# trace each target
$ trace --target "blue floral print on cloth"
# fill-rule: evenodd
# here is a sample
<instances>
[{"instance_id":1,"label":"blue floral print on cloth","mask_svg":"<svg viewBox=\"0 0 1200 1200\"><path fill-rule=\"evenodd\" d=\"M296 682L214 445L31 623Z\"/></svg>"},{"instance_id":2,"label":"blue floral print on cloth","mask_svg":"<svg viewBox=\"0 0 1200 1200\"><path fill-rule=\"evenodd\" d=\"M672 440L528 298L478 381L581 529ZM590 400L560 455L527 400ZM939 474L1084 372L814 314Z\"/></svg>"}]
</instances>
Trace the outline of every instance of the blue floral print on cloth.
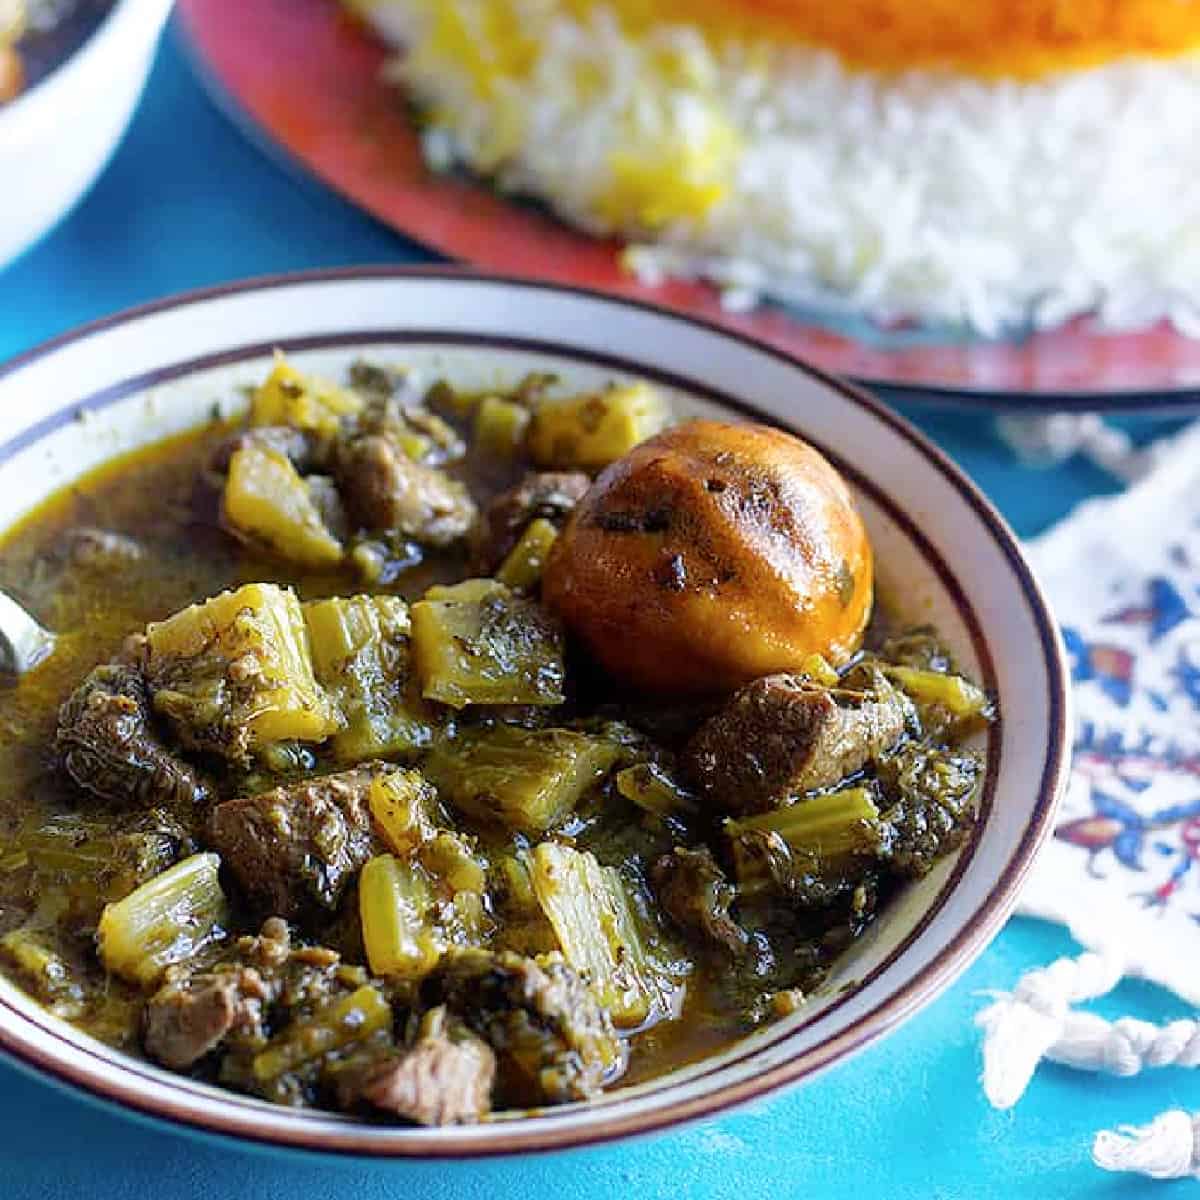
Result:
<instances>
[{"instance_id":1,"label":"blue floral print on cloth","mask_svg":"<svg viewBox=\"0 0 1200 1200\"><path fill-rule=\"evenodd\" d=\"M1200 434L1189 430L1151 475L1121 496L1092 501L1030 547L1031 557L1060 621L1072 672L1076 735L1071 786L1061 808L1052 841L1040 856L1020 910L1078 926L1089 949L1104 946L1107 925L1115 919L1125 937L1136 926L1138 951L1129 958L1128 972L1155 980L1200 1005L1200 963L1180 963L1179 947L1193 943L1200 952Z\"/></svg>"},{"instance_id":2,"label":"blue floral print on cloth","mask_svg":"<svg viewBox=\"0 0 1200 1200\"><path fill-rule=\"evenodd\" d=\"M1125 1076L1161 1064L1200 1065L1200 1023L1184 1020L1160 1027L1132 1019L1110 1022L1074 1006L1108 992L1127 974L1147 978L1200 1006L1200 425L1181 434L1148 475L1122 495L1091 501L1027 548L1060 623L1072 670L1075 738L1072 778L1051 839L1039 857L1020 901L1020 913L1064 923L1087 952L1026 975L1009 994L997 996L978 1019L985 1032L983 1085L998 1108L1015 1104L1042 1058ZM1093 1152L1098 1165L1161 1177L1200 1176L1200 1121L1182 1112L1163 1114L1150 1127L1099 1134Z\"/></svg>"}]
</instances>

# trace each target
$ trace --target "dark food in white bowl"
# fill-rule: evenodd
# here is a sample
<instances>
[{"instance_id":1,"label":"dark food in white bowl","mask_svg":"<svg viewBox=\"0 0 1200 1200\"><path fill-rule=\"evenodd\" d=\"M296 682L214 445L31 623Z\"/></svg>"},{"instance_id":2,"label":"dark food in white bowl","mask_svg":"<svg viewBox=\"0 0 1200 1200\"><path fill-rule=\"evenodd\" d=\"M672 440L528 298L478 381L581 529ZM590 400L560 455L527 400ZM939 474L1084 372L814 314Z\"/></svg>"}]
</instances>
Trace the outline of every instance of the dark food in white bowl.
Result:
<instances>
[{"instance_id":1,"label":"dark food in white bowl","mask_svg":"<svg viewBox=\"0 0 1200 1200\"><path fill-rule=\"evenodd\" d=\"M48 1007L90 1034L178 1071L271 1101L440 1125L577 1100L682 1067L799 1008L898 888L961 844L972 823L983 760L967 743L994 715L985 691L959 673L933 629L899 632L875 613L872 547L850 491L827 460L792 434L760 425L674 421L661 393L641 382L571 396L542 376L485 396L360 361L340 385L302 374L281 360L253 394L245 421L213 423L105 466L33 513L3 544L0 584L66 633L43 664L0 694L0 717L13 732L0 749L0 969Z\"/></svg>"},{"instance_id":2,"label":"dark food in white bowl","mask_svg":"<svg viewBox=\"0 0 1200 1200\"><path fill-rule=\"evenodd\" d=\"M33 86L64 62L91 36L112 7L114 0L0 0L0 106Z\"/></svg>"},{"instance_id":3,"label":"dark food in white bowl","mask_svg":"<svg viewBox=\"0 0 1200 1200\"><path fill-rule=\"evenodd\" d=\"M58 705L79 686L91 668L118 656L129 633L206 598L221 587L292 581L303 603L326 596L397 592L411 598L409 651L418 643L420 602L440 562L443 584L496 573L522 537L525 510L535 497L547 522L532 533L526 551L545 544L563 510L595 511L615 526L603 473L593 488L590 473L601 469L588 442L577 440L583 472L550 468L553 479L521 490L517 474L477 476L469 463L445 465L450 475L468 484L475 506L488 510L490 496L516 482L517 494L488 514L488 528L500 534L492 554L475 560L474 550L426 547L420 565L401 539L357 536L366 510L339 526L334 501L343 491L336 474L320 475L315 463L298 469L312 507L301 505L303 537L284 539L271 555L236 542L221 515L234 517L257 544L280 532L254 505L223 504L234 448L212 458L203 438L214 444L227 434L207 423L227 416L244 417L254 393L273 369L273 350L279 346L305 375L342 380L356 361L411 367L406 384L432 410L458 396L521 399L550 373L561 396L604 395L614 381L626 394L644 379L679 423L690 419L768 425L797 434L821 454L848 485L848 499L867 533L877 612L865 649L877 653L891 631L879 622L887 615L898 629L931 624L953 661L993 699L996 715L964 748L983 757L970 831L958 849L937 859L926 874L896 883L858 937L849 938L847 922L829 946L824 979L800 995L767 979L748 998L771 992L767 1019L739 1038L735 1003L723 1009L729 1020L707 1026L689 1016L704 1012L706 980L715 980L723 939L733 948L754 931L715 924L726 936L696 946L669 916L663 877L618 875L631 901L653 894L660 911L635 911L632 919L656 968L698 958L705 960L684 982L687 997L683 1018L644 1029L612 1027L617 1038L632 1047L626 1072L589 1100L537 1108L495 1108L521 1100L504 1095L506 1067L489 1040L502 1026L470 1030L475 1042L452 1032L463 994L476 994L488 979L496 1014L512 1013L512 985L539 980L506 960L499 975L478 969L499 946L467 952L452 975L441 958L430 975L441 981L436 992L413 988L425 1021L411 1030L395 1024L398 997L353 971L339 974L341 989L352 986L347 1014L353 1028L391 1013L393 1041L404 1044L412 1073L437 1066L439 1041L448 1033L468 1087L418 1108L402 1079L357 1080L365 1103L352 1114L265 1101L257 1094L220 1085L205 1068L168 1069L137 1053L143 1030L128 1028L139 1007L168 981L114 984L113 1022L89 1025L104 1041L57 1015L0 972L0 1050L32 1069L139 1112L235 1137L328 1152L428 1156L510 1153L569 1146L649 1131L716 1111L806 1078L880 1038L937 994L979 953L1010 911L1034 852L1052 827L1055 800L1065 781L1069 717L1064 656L1052 618L1012 534L969 481L915 431L870 398L762 345L666 312L595 294L519 281L432 270L362 269L255 281L168 300L77 331L0 369L0 528L9 530L0 559L3 581L54 636L57 653L3 694L6 711L38 727L24 732L29 753L15 756L32 822L45 821L38 796L91 812L105 808L61 781L40 792L48 772L59 770L45 750L55 739ZM606 673L595 668L580 617L563 608L562 614L576 632L567 636L562 680L569 695L563 706L534 705L570 734L604 741L622 760L607 769L613 782L621 770L648 766L628 758L644 742L620 737L611 720L570 727L571 719L595 711L608 687L626 725L636 725L635 700L652 719L680 715L642 733L680 761L676 739L686 744L695 735L686 722L706 719L745 685L727 679L717 697L662 695L612 682L611 672L628 679L615 659ZM309 871L310 887L284 891L268 885L278 872L217 870L220 895L207 891L217 912L229 903L233 920L252 937L237 953L278 961L284 948L280 924L262 925L250 906L297 908L302 915L289 919L287 955L297 969L340 972L318 948L295 960L296 947L319 939L302 928L338 879L343 860L339 856L332 872ZM728 882L736 886L737 861L724 855L728 836L720 822L733 792L711 794L737 772L686 779L680 774L636 771L613 811L629 812L628 838L644 838L640 813L682 797L694 803ZM250 778L241 795L222 794L231 769L217 747L232 748L272 731L255 708L244 723L199 722L192 740L205 748L181 746L178 726L168 732L175 765L163 776L181 798L215 790L217 803L260 795ZM409 504L388 507L427 522L422 538L453 541L462 516L462 493L422 472L407 472L428 484L406 493ZM64 570L69 549L74 572L113 553L135 560L135 567L118 570L101 603L82 611L45 573ZM469 444L486 440L489 454L472 454L474 464L499 461L496 445L513 444L513 409L491 403L477 439L474 413L456 436ZM810 676L768 693L778 711L805 711L791 696L829 678L816 658L809 662L779 664L755 660L753 672ZM703 584L702 556L675 549L651 581L668 591L671 605L689 598L678 584ZM538 1028L582 1038L567 1056L571 1065L611 1061L611 1043L592 1026L542 1022ZM344 478L354 510L390 462L376 447L359 445L351 458L362 470ZM547 834L523 834L518 852L550 840L582 853L594 832L587 805L575 808L577 822ZM350 755L355 743L338 729L322 744L305 743L275 758L274 770L306 770L307 754L329 761L335 740ZM375 1110L381 1103L431 1121L477 1111L486 1091L494 1106L487 1119L472 1123L426 1127ZM491 732L477 717L481 705L467 705L444 724L460 747ZM141 480L137 500L126 502L126 523L115 520L113 503L97 508L92 498L111 494L123 473ZM212 880L210 846L172 846L167 826L166 857L186 851L193 880ZM51 517L61 530L83 526L71 544L58 547L54 562L34 567L48 536ZM353 781L324 784L324 811L353 812ZM27 662L46 641L35 625L10 630L9 608L0 621L28 653L16 656ZM748 540L707 521L699 523L735 562ZM421 701L450 710L463 699L460 680L442 677L441 695ZM478 871L462 856L451 889L465 896L480 886ZM632 545L645 549L646 539L666 535L660 513L644 514ZM302 826L327 852L339 849L336 821ZM309 733L331 714L321 703L314 669L313 708L290 711L293 723L307 711ZM177 688L167 702L178 723L203 695ZM646 594L645 554L629 555L631 595ZM564 557L557 567L552 554L545 580L572 566L570 527L557 534ZM541 898L508 870L515 898L534 901L527 913L545 916ZM428 420L407 443L418 459L440 428ZM321 1045L324 1032L303 1040L313 1059L333 1051L349 1058L350 1046ZM845 557L857 591L865 581L853 555L842 553L829 562L835 581ZM514 676L549 693L561 684L554 671ZM524 566L506 586L518 594L535 568L535 553L518 557ZM468 812L469 800L455 802L447 818L472 830L480 819ZM367 885L387 892L396 879L393 867L374 868ZM436 745L411 765L436 785ZM913 645L892 648L957 687L937 663L924 663ZM362 912L350 904L346 923L327 939L350 938ZM303 571L277 557L279 548L307 555L314 564ZM836 695L816 711L839 721L849 707ZM793 786L816 787L795 762L782 763ZM736 709L724 744L744 753ZM478 1062L484 1042L498 1062L492 1082ZM453 605L479 605L493 588L485 583L476 595L456 595ZM236 953L225 941L198 952L217 961ZM563 977L555 993L561 998L582 994L566 982L565 968L547 962ZM559 736L538 743L541 752L581 743ZM362 852L358 835L339 843L347 859ZM772 813L746 812L733 818L747 828ZM17 579L17 553L24 546L30 575ZM301 813L322 807L312 791L298 802ZM538 1083L549 1088L571 1077L551 1070ZM887 686L904 691L893 655ZM538 425L550 446L559 442L553 422ZM8 867L27 868L21 852L2 856ZM634 391L634 411L647 414L646 393ZM512 950L527 959L549 948L531 945ZM290 433L273 446L289 463ZM518 713L497 713L522 736ZM827 664L841 673L847 666L832 648ZM201 553L208 568L196 575L187 567ZM841 552L853 547L857 539L829 538ZM197 941L212 928L197 921L190 934ZM712 638L705 656L720 658L720 639ZM108 537L104 534L132 535L141 549ZM619 835L612 843L617 857L600 865L624 861ZM12 697L28 688L32 704L21 706ZM449 383L440 396L427 394L437 379ZM110 683L116 688L128 663L119 663ZM149 580L144 604L137 599L139 580ZM253 671L244 663L239 688L249 684ZM10 838L18 828L0 822L0 837ZM440 860L422 871L433 874L450 869ZM134 697L132 730L143 729ZM721 742L714 733L705 749L715 754ZM754 691L742 699L752 708L762 698ZM213 467L196 485L201 460ZM509 814L521 812L520 799L504 806ZM741 899L729 909L735 924L740 916ZM636 436L654 435L654 424L640 427ZM481 828L478 850L491 855ZM674 959L664 950L674 944L684 952ZM160 1057L181 1057L161 1043ZM95 952L85 936L81 943L84 956ZM619 562L607 542L604 561ZM212 564L223 562L224 576L211 574ZM162 720L148 696L153 725ZM677 552L683 560L683 580L673 560ZM178 635L190 623L187 618L172 626ZM286 829L286 804L275 815ZM307 631L313 609L298 619ZM786 811L802 812L812 796ZM341 941L348 958L364 959ZM482 885L491 890L491 861ZM760 620L758 632L772 628L772 620ZM666 754L650 765L672 765ZM108 897L93 897L94 913ZM70 996L58 1011L70 1016ZM836 901L848 912L852 896ZM52 907L44 915L51 925L57 916ZM679 820L651 813L646 820ZM555 459L534 451L538 463ZM127 648L137 664L137 642ZM781 958L799 973L793 956ZM582 1072L590 1087L597 1074ZM862 705L849 718L863 720ZM261 1070L280 1065L270 1057ZM318 1099L339 1100L331 1090Z\"/></svg>"}]
</instances>

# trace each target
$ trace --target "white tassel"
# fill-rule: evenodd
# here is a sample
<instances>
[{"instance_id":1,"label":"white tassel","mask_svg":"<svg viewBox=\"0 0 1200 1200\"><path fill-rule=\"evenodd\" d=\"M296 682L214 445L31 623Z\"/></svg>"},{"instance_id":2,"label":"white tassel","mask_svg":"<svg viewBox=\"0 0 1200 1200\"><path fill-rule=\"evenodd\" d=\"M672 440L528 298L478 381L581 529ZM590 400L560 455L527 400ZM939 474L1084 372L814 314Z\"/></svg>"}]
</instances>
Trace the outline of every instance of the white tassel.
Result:
<instances>
[{"instance_id":1,"label":"white tassel","mask_svg":"<svg viewBox=\"0 0 1200 1200\"><path fill-rule=\"evenodd\" d=\"M1200 1178L1200 1116L1194 1117L1180 1110L1173 1110L1162 1114L1149 1125L1141 1128L1124 1126L1116 1131L1102 1131L1094 1140L1092 1156L1096 1165L1106 1170L1138 1173L1157 1179L1176 1179L1190 1176Z\"/></svg>"},{"instance_id":2,"label":"white tassel","mask_svg":"<svg viewBox=\"0 0 1200 1200\"><path fill-rule=\"evenodd\" d=\"M1060 1038L1049 1048L1045 1056L1052 1061L1077 1069L1102 1072L1125 1077L1135 1075L1144 1069L1168 1066L1194 1067L1200 1064L1200 1022L1180 1019L1162 1027L1130 1017L1111 1022L1088 1012L1071 1012L1066 1017Z\"/></svg>"},{"instance_id":3,"label":"white tassel","mask_svg":"<svg viewBox=\"0 0 1200 1200\"><path fill-rule=\"evenodd\" d=\"M1087 952L1074 959L1063 958L1046 968L1036 969L1023 976L1011 994L998 994L992 1004L978 1015L975 1022L984 1029L983 1064L983 1087L990 1104L1003 1110L1012 1107L1023 1094L1041 1060L1064 1036L1072 1004L1106 995L1122 980L1125 961L1115 955Z\"/></svg>"},{"instance_id":4,"label":"white tassel","mask_svg":"<svg viewBox=\"0 0 1200 1200\"><path fill-rule=\"evenodd\" d=\"M1089 952L1025 974L1011 994L1001 994L975 1019L985 1032L983 1052L983 1088L993 1107L1010 1108L1021 1097L1043 1057L1077 1069L1132 1076L1147 1068L1169 1066L1200 1067L1200 1021L1180 1020L1161 1026L1128 1017L1111 1022L1092 1013L1073 1011L1071 1005L1108 994L1123 978L1125 961L1114 954ZM1110 1171L1136 1173L1157 1179L1200 1178L1200 1117L1176 1110L1162 1114L1147 1127L1125 1127L1096 1134L1092 1152L1095 1165Z\"/></svg>"},{"instance_id":5,"label":"white tassel","mask_svg":"<svg viewBox=\"0 0 1200 1200\"><path fill-rule=\"evenodd\" d=\"M1125 432L1108 424L1097 414L1052 413L1048 415L1005 414L996 419L997 432L1024 463L1035 466L1053 466L1078 453L1126 484L1145 477L1163 457L1164 449L1156 443L1140 450Z\"/></svg>"}]
</instances>

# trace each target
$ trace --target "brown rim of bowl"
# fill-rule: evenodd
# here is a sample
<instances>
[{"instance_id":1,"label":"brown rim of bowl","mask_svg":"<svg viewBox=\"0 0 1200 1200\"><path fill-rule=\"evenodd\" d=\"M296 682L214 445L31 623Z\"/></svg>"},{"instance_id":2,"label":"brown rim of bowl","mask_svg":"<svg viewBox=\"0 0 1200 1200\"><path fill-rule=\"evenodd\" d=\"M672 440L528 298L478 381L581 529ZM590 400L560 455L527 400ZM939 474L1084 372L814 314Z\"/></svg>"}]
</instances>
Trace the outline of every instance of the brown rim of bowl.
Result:
<instances>
[{"instance_id":1,"label":"brown rim of bowl","mask_svg":"<svg viewBox=\"0 0 1200 1200\"><path fill-rule=\"evenodd\" d=\"M294 1129L260 1132L254 1106L243 1101L244 1113L209 1112L213 1099L191 1094L180 1080L179 1098L152 1105L135 1084L138 1076L166 1084L132 1057L114 1077L110 1060L75 1044L55 1030L0 999L0 1006L22 1025L32 1025L71 1049L67 1059L27 1047L16 1033L0 1027L0 1045L18 1060L88 1094L160 1120L256 1143L336 1153L384 1156L460 1157L552 1150L650 1132L716 1113L807 1077L881 1036L951 983L985 947L1010 912L1037 848L1049 833L1054 808L1066 781L1068 674L1057 629L1040 588L1002 516L949 458L910 424L865 393L788 354L706 322L646 303L624 300L586 289L438 267L397 268L384 266L275 275L188 292L133 308L62 334L0 365L0 379L64 346L141 317L228 295L319 282L382 279L443 279L577 295L618 308L634 308L741 343L799 370L874 415L917 449L980 517L1015 573L1036 624L1049 676L1050 739L1035 806L1021 842L985 899L949 942L918 975L836 1036L757 1075L667 1103L652 1112L622 1115L619 1111L593 1129L543 1127L523 1134L520 1120L505 1126L508 1137L480 1145L468 1130L457 1138L444 1136L426 1149L413 1140L378 1139L379 1127L348 1121L328 1129L297 1121ZM276 344L296 350L364 343L421 342L532 350L649 375L747 415L764 417L755 407L699 381L621 358L552 342L421 330L363 330L233 348L167 366L103 389L37 423L0 447L0 462L73 418L78 411L100 409L146 387L207 368L268 353ZM938 574L969 629L989 689L994 685L993 665L976 617L949 569L905 511L839 456L818 447L897 522ZM889 967L919 937L953 891L977 844L973 838L937 897L909 935L853 992ZM998 771L999 738L992 737L979 828L985 826ZM690 1087L795 1034L791 1030L687 1081ZM814 1020L819 1022L843 1001L841 997Z\"/></svg>"}]
</instances>

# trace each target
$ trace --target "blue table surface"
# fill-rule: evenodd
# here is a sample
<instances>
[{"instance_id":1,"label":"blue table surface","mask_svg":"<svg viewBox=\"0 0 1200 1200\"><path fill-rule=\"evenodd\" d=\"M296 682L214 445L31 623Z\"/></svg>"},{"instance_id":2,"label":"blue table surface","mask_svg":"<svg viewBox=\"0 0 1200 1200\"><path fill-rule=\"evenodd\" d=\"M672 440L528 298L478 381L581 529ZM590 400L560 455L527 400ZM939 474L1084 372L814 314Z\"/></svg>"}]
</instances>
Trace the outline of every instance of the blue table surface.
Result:
<instances>
[{"instance_id":1,"label":"blue table surface","mask_svg":"<svg viewBox=\"0 0 1200 1200\"><path fill-rule=\"evenodd\" d=\"M1119 1081L1046 1066L1015 1111L991 1112L978 1088L979 1039L971 1021L989 989L1007 989L1024 969L1071 951L1070 939L1059 929L1018 918L954 987L887 1039L806 1085L722 1117L648 1139L549 1156L473 1163L374 1163L249 1149L140 1120L43 1082L0 1060L0 1196L13 1200L235 1197L353 1196L357 1198L559 1196L591 1199L614 1195L840 1197L851 1194L930 1200L935 1197L1130 1197L1145 1193L1145 1181L1103 1175L1088 1160L1092 1132L1124 1122L1142 1123L1167 1107L1196 1107L1197 1087L1177 1068ZM41 243L0 273L0 360L81 322L175 291L251 275L319 266L425 261L432 256L267 158L226 121L198 87L175 35L167 34L139 112L107 170L78 208ZM1111 482L1083 462L1040 473L1017 466L982 415L901 407L983 486L1022 536L1035 534ZM1132 1013L1155 1021L1183 1015L1182 1005L1142 984L1127 983L1097 1008L1107 1014ZM1158 1184L1164 1197L1191 1186ZM1140 438L1161 432L1162 426L1134 429Z\"/></svg>"}]
</instances>

